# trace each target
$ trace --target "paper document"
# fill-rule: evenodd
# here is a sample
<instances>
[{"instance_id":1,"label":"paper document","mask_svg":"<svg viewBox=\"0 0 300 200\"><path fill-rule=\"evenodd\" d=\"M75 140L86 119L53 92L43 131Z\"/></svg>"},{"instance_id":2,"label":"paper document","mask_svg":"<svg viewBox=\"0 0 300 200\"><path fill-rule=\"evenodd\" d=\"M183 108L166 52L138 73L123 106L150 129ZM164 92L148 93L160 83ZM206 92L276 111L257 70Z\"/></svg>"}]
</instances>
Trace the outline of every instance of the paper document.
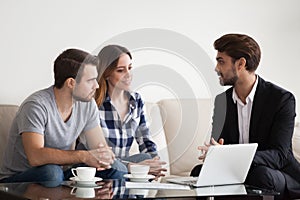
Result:
<instances>
[{"instance_id":1,"label":"paper document","mask_svg":"<svg viewBox=\"0 0 300 200\"><path fill-rule=\"evenodd\" d=\"M126 182L125 187L127 188L144 189L168 189L185 190L191 190L190 186L182 185L167 183L148 182L143 183L139 182Z\"/></svg>"}]
</instances>

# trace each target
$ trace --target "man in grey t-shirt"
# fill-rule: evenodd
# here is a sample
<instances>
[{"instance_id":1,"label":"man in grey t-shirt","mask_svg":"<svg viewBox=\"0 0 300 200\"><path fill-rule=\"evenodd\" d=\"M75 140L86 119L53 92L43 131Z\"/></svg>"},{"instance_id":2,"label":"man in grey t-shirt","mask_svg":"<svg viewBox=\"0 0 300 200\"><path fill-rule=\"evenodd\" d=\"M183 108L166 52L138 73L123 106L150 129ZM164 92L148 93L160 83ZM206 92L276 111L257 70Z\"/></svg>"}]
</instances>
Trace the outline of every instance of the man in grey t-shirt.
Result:
<instances>
[{"instance_id":1,"label":"man in grey t-shirt","mask_svg":"<svg viewBox=\"0 0 300 200\"><path fill-rule=\"evenodd\" d=\"M99 124L98 110L93 97L96 90L99 86L97 82L97 69L98 59L94 56L86 52L76 49L68 49L59 55L55 61L54 66L54 71L55 81L54 85L48 88L34 93L25 100L20 107L13 122L10 132L8 143L5 153L3 164L0 170L0 182L33 182L54 181L58 183L70 177L70 170L65 171L61 170L63 165L86 165L98 168L97 175L106 178L122 178L124 173L111 168L115 158L110 148L108 147ZM89 150L74 150L76 140L80 134L84 134Z\"/></svg>"}]
</instances>

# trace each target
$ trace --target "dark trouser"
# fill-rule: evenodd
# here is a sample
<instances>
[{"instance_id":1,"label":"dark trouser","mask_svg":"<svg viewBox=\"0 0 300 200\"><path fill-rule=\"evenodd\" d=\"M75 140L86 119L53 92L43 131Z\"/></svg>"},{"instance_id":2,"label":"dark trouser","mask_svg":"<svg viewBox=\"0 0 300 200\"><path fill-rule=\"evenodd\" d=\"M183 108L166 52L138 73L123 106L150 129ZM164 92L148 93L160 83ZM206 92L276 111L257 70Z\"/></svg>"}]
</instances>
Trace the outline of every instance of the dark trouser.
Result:
<instances>
[{"instance_id":1,"label":"dark trouser","mask_svg":"<svg viewBox=\"0 0 300 200\"><path fill-rule=\"evenodd\" d=\"M23 172L18 173L7 178L1 179L0 182L4 183L21 182L33 182L42 183L47 182L50 184L49 187L55 187L59 185L64 179L64 175L63 171L61 167L57 165L49 164L50 165L46 165L35 167L33 167Z\"/></svg>"},{"instance_id":2,"label":"dark trouser","mask_svg":"<svg viewBox=\"0 0 300 200\"><path fill-rule=\"evenodd\" d=\"M275 196L275 199L287 199L286 194L287 196L286 189L286 183L284 175L278 170L276 170L263 166L255 166L257 167L253 167L250 169L246 179L245 184L262 188L275 191L280 192L280 196ZM201 172L202 165L196 165L192 170L190 175L193 176L199 176L200 170Z\"/></svg>"},{"instance_id":3,"label":"dark trouser","mask_svg":"<svg viewBox=\"0 0 300 200\"><path fill-rule=\"evenodd\" d=\"M19 182L32 182L41 183L48 187L55 187L59 185L65 180L69 180L69 179L72 175L71 170L69 169L65 171L58 165L51 164L47 164L49 165L46 165L35 167L29 169L24 172L18 173L7 178L1 179L0 182L4 183ZM97 171L96 176L105 179L122 179L125 172L121 172L113 168L108 169L100 171ZM83 166L87 166L83 164L78 164L73 166L74 167Z\"/></svg>"},{"instance_id":4,"label":"dark trouser","mask_svg":"<svg viewBox=\"0 0 300 200\"><path fill-rule=\"evenodd\" d=\"M286 191L286 183L284 175L279 170L275 170L265 166L257 166L251 168L248 173L245 183L246 184L275 191L280 192L280 196L275 196L275 199L286 199L287 192Z\"/></svg>"}]
</instances>

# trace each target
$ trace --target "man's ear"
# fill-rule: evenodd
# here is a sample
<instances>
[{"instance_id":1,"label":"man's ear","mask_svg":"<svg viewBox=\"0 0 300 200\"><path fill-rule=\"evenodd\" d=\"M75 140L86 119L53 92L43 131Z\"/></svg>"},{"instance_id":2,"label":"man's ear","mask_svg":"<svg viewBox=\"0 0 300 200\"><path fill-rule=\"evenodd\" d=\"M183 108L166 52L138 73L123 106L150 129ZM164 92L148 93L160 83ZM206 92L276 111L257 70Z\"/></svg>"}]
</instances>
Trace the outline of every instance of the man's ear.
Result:
<instances>
[{"instance_id":1,"label":"man's ear","mask_svg":"<svg viewBox=\"0 0 300 200\"><path fill-rule=\"evenodd\" d=\"M65 82L67 86L68 87L72 89L74 89L76 82L77 81L73 78L68 78Z\"/></svg>"},{"instance_id":2,"label":"man's ear","mask_svg":"<svg viewBox=\"0 0 300 200\"><path fill-rule=\"evenodd\" d=\"M246 59L243 57L242 57L236 61L237 63L238 69L244 69L242 68L246 69Z\"/></svg>"}]
</instances>

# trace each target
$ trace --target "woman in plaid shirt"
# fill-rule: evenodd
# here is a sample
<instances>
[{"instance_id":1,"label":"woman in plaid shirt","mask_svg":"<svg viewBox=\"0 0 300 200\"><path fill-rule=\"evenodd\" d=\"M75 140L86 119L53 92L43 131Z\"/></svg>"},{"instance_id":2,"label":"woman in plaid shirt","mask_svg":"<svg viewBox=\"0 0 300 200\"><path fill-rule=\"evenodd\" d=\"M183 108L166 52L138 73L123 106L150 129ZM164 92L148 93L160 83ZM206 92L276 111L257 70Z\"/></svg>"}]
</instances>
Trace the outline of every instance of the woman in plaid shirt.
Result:
<instances>
[{"instance_id":1,"label":"woman in plaid shirt","mask_svg":"<svg viewBox=\"0 0 300 200\"><path fill-rule=\"evenodd\" d=\"M99 79L98 80L99 88L96 92L95 99L99 108L101 125L108 144L112 149L116 156L122 163L119 163L118 168L120 170L125 170L130 169L129 164L134 163L144 164L150 166L150 172L148 173L155 175L156 177L163 176L162 172L167 170L161 166L166 162L160 161L155 143L150 138L150 133L146 121L144 110L144 103L139 93L134 92L130 92L130 87L132 79L132 57L130 52L124 47L117 45L108 45L101 50L98 55L100 61L98 69L99 75L98 73ZM130 156L129 151L135 138L138 144L140 153Z\"/></svg>"}]
</instances>

